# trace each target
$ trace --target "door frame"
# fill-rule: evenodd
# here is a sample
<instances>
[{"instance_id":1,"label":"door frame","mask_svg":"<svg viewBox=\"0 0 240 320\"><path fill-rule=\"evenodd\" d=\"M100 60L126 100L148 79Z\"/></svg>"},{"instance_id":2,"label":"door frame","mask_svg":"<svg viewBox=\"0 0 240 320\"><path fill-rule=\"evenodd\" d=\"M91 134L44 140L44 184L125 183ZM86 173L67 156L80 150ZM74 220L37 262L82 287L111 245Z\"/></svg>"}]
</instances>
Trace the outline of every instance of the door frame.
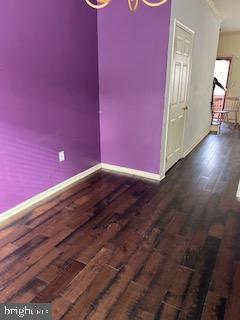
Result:
<instances>
[{"instance_id":1,"label":"door frame","mask_svg":"<svg viewBox=\"0 0 240 320\"><path fill-rule=\"evenodd\" d=\"M169 123L170 107L172 91L171 84L171 79L173 67L174 51L175 38L176 34L176 30L177 26L183 29L188 32L192 35L194 40L195 31L194 31L175 18L172 24L172 31L170 35L169 44L169 48L170 48L169 52L168 61L167 74L167 78L165 96L164 115L163 119L162 134L161 144L160 165L160 175L162 180L165 176L166 172L166 166L167 148L169 128ZM186 121L186 111L184 117L184 123L182 143L181 154L182 152L182 159L184 156L184 149L183 151L185 133ZM191 54L191 59L190 64L189 77L191 77L192 69L192 51ZM190 80L188 84L187 95L187 99L188 99L190 84ZM192 50L193 52L193 47Z\"/></svg>"}]
</instances>

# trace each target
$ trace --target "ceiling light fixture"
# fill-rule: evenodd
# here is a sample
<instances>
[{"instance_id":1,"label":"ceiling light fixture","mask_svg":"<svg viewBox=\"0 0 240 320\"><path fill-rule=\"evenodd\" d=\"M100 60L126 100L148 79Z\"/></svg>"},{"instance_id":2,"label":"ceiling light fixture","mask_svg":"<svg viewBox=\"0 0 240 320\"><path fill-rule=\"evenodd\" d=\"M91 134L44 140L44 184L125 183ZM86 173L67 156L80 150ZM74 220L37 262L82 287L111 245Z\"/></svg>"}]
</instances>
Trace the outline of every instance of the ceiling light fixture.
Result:
<instances>
[{"instance_id":1,"label":"ceiling light fixture","mask_svg":"<svg viewBox=\"0 0 240 320\"><path fill-rule=\"evenodd\" d=\"M130 11L136 11L138 7L140 1L141 1L146 5L150 7L156 7L160 6L168 1L169 0L161 0L156 2L148 0L128 0L128 3ZM87 4L91 7L95 9L101 9L107 6L112 1L110 0L85 0Z\"/></svg>"}]
</instances>

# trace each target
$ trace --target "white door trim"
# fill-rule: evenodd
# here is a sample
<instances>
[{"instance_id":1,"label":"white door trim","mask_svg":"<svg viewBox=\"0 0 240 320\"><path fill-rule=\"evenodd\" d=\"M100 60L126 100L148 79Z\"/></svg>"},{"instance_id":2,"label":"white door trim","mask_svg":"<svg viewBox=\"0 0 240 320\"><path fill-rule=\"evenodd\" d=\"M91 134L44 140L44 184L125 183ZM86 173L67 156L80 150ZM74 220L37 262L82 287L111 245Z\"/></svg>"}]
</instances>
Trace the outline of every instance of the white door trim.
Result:
<instances>
[{"instance_id":1,"label":"white door trim","mask_svg":"<svg viewBox=\"0 0 240 320\"><path fill-rule=\"evenodd\" d=\"M171 77L173 68L174 50L174 46L176 31L177 26L181 27L181 28L190 33L194 36L195 35L195 31L194 31L185 25L175 18L173 24L173 30L172 34L170 34L169 46L170 52L168 59L167 83L166 87L165 98L164 115L163 120L162 137L161 141L160 168L160 174L163 178L164 177L166 172L166 165L167 145L168 136L169 122L169 115L172 90L170 83L171 83ZM186 116L185 114L184 125L184 131L183 135L185 136L185 128ZM192 67L192 62L191 60L190 69L190 75L191 77ZM188 87L188 92L189 94L189 90L190 82L189 80ZM184 151L182 147L182 156L184 155Z\"/></svg>"},{"instance_id":2,"label":"white door trim","mask_svg":"<svg viewBox=\"0 0 240 320\"><path fill-rule=\"evenodd\" d=\"M238 196L236 197L240 199L240 180L239 183L237 192L236 196Z\"/></svg>"}]
</instances>

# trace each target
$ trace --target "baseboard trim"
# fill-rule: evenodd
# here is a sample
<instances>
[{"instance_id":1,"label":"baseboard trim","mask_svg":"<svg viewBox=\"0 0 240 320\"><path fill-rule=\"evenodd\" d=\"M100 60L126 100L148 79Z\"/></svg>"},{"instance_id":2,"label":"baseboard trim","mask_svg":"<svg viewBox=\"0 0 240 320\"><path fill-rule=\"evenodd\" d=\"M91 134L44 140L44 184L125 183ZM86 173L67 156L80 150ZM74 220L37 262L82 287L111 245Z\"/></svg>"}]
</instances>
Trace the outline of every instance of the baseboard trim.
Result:
<instances>
[{"instance_id":1,"label":"baseboard trim","mask_svg":"<svg viewBox=\"0 0 240 320\"><path fill-rule=\"evenodd\" d=\"M196 147L210 132L210 128L206 129L208 130L205 130L203 134L197 139L195 141L188 149L184 151L183 156L184 158L196 148Z\"/></svg>"},{"instance_id":2,"label":"baseboard trim","mask_svg":"<svg viewBox=\"0 0 240 320\"><path fill-rule=\"evenodd\" d=\"M0 215L0 229L20 219L25 215L39 206L43 203L50 200L55 197L61 193L65 190L73 186L86 177L92 174L101 169L105 169L114 172L128 174L149 179L157 181L161 181L165 176L133 169L113 165L102 163L100 163L74 176L51 188L29 199L13 208L10 209L1 214Z\"/></svg>"},{"instance_id":3,"label":"baseboard trim","mask_svg":"<svg viewBox=\"0 0 240 320\"><path fill-rule=\"evenodd\" d=\"M239 182L238 188L237 192L236 197L240 199L240 180Z\"/></svg>"},{"instance_id":4,"label":"baseboard trim","mask_svg":"<svg viewBox=\"0 0 240 320\"><path fill-rule=\"evenodd\" d=\"M13 208L10 209L1 214L0 215L0 228L10 224L19 219L32 210L42 204L42 203L55 197L62 192L70 187L74 186L77 183L84 178L94 173L102 168L101 164L98 164L72 177L53 187L41 193L22 203Z\"/></svg>"},{"instance_id":5,"label":"baseboard trim","mask_svg":"<svg viewBox=\"0 0 240 320\"><path fill-rule=\"evenodd\" d=\"M110 171L127 174L145 178L157 181L161 181L164 177L163 178L160 174L156 174L143 171L129 168L113 165L105 163L102 163L102 168Z\"/></svg>"}]
</instances>

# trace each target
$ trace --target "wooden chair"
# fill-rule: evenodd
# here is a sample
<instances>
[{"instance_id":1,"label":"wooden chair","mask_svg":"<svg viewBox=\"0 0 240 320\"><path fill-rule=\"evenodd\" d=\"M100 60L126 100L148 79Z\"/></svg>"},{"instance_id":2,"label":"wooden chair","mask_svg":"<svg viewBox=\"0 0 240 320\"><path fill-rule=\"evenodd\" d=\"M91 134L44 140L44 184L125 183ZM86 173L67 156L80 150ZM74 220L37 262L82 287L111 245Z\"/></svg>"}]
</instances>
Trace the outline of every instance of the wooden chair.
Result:
<instances>
[{"instance_id":1,"label":"wooden chair","mask_svg":"<svg viewBox=\"0 0 240 320\"><path fill-rule=\"evenodd\" d=\"M238 97L226 97L225 99L224 106L223 110L224 110L228 111L230 116L233 116L233 118L229 117L229 120L232 122L233 119L235 125L239 124L238 123L238 112L240 112L240 98Z\"/></svg>"},{"instance_id":2,"label":"wooden chair","mask_svg":"<svg viewBox=\"0 0 240 320\"><path fill-rule=\"evenodd\" d=\"M224 114L226 114L221 112L223 112L224 102L224 97L220 97L222 98L214 98L213 105L213 111L212 109L213 117L213 123L216 124L221 124L221 123L224 119Z\"/></svg>"},{"instance_id":3,"label":"wooden chair","mask_svg":"<svg viewBox=\"0 0 240 320\"><path fill-rule=\"evenodd\" d=\"M219 98L219 97L215 98L214 97L213 107L213 111L212 109L213 115L212 126L218 128L216 132L220 133L222 123L228 123L229 125L229 112L228 110L224 110L224 97ZM215 130L214 131L215 133Z\"/></svg>"}]
</instances>

